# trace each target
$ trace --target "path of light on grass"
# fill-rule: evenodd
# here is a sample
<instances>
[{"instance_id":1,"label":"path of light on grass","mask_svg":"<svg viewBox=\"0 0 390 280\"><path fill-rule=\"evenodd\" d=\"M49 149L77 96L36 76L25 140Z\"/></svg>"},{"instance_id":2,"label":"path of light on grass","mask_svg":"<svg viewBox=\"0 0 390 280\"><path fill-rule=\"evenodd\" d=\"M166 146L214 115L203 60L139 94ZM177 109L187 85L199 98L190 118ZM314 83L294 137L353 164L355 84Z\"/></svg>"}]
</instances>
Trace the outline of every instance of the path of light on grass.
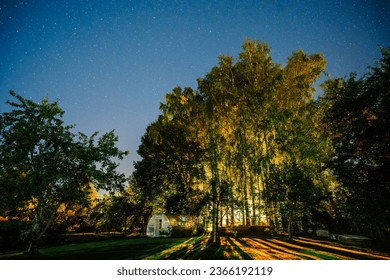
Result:
<instances>
[{"instance_id":1,"label":"path of light on grass","mask_svg":"<svg viewBox=\"0 0 390 280\"><path fill-rule=\"evenodd\" d=\"M320 246L326 248L339 251L341 253L349 253L361 256L363 260L364 259L370 259L374 258L375 259L380 259L387 260L390 258L379 254L367 252L362 252L362 251L345 248L339 246L335 246L327 244L329 242L323 242L307 238L303 238L301 237L296 239L297 242L305 244L310 245ZM346 259L345 256L344 259Z\"/></svg>"}]
</instances>

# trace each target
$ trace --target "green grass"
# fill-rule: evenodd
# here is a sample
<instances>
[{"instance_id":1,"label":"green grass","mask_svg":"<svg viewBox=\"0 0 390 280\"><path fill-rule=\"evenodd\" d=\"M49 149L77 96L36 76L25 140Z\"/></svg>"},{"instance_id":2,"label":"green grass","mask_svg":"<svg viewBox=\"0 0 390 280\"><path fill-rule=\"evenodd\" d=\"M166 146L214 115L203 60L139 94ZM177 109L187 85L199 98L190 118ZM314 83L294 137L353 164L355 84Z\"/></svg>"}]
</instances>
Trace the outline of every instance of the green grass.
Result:
<instances>
[{"instance_id":1,"label":"green grass","mask_svg":"<svg viewBox=\"0 0 390 280\"><path fill-rule=\"evenodd\" d=\"M173 260L183 259L188 260L206 259L211 260L238 259L236 260L264 258L271 259L293 259L297 257L301 259L313 259L332 260L352 258L353 259L377 259L379 255L371 254L363 254L359 251L341 250L335 245L330 247L322 246L322 244L313 240L312 244L306 244L299 241L301 240L289 240L283 237L261 238L268 242L268 246L262 247L261 243L248 243L244 241L249 238L244 239L239 237L227 237L221 238L221 244L215 244L208 242L208 237L204 236L184 238L126 238L96 241L81 242L63 245L42 247L38 250L38 254L34 255L28 255L21 252L9 252L0 254L0 259L14 259L69 260L77 259L84 260L95 260L99 259L106 260L135 260L139 259L160 260L168 259ZM274 242L275 238L286 243L283 245Z\"/></svg>"},{"instance_id":2,"label":"green grass","mask_svg":"<svg viewBox=\"0 0 390 280\"><path fill-rule=\"evenodd\" d=\"M138 238L120 239L99 241L52 246L40 248L37 255L13 254L6 254L0 255L0 258L7 259L143 259L148 256L156 254L169 248L185 242L188 238L148 238Z\"/></svg>"},{"instance_id":3,"label":"green grass","mask_svg":"<svg viewBox=\"0 0 390 280\"><path fill-rule=\"evenodd\" d=\"M40 248L37 255L28 255L18 252L0 254L0 259L40 259L45 260L54 259L58 260L65 259L83 259L87 260L100 259L130 259L134 260L141 259L157 260L166 259L228 259L250 259L242 251L213 244L208 242L208 237L202 236L186 238L135 238L94 241L54 246Z\"/></svg>"},{"instance_id":4,"label":"green grass","mask_svg":"<svg viewBox=\"0 0 390 280\"><path fill-rule=\"evenodd\" d=\"M316 257L317 257L323 260L340 260L340 259L335 257L331 255L327 255L323 253L321 253L315 250L309 249L310 250L305 250L301 251L302 253Z\"/></svg>"}]
</instances>

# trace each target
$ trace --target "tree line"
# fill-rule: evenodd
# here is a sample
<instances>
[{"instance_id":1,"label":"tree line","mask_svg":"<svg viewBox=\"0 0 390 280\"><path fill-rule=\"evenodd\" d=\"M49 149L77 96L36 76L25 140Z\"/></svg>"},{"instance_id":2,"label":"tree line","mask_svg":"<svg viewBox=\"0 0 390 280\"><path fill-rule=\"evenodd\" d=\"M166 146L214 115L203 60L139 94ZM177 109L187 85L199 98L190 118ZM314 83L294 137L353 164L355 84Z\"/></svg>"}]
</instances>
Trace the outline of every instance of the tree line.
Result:
<instances>
[{"instance_id":1,"label":"tree line","mask_svg":"<svg viewBox=\"0 0 390 280\"><path fill-rule=\"evenodd\" d=\"M17 224L18 236L29 241L30 251L34 248L41 237L54 228L63 229L144 231L150 214L158 212L187 214L198 217L198 223L205 228L211 228L211 241L218 242L219 227L267 225L278 231L288 232L291 238L293 232L325 227L331 230L364 234L383 240L388 240L390 223L388 202L390 197L389 179L387 173L389 162L389 126L388 122L390 49L383 49L381 59L360 79L353 74L346 78L327 79L322 85L324 93L315 99L317 79L324 74L326 62L322 54L306 54L301 50L293 52L284 65L273 62L270 47L265 43L247 39L238 58L221 55L218 63L203 78L199 78L197 89L176 87L166 95L157 119L147 127L138 150L141 160L134 163L135 170L129 179L118 172L116 159L122 159L127 153L116 148L117 136L112 131L98 138L98 132L89 137L81 133L73 133L74 127L65 125L62 120L64 112L56 102L51 103L45 98L40 105L11 92L17 102L7 102L15 109L0 115L0 216L9 223ZM101 188L110 192L100 199L95 192Z\"/></svg>"},{"instance_id":2,"label":"tree line","mask_svg":"<svg viewBox=\"0 0 390 280\"><path fill-rule=\"evenodd\" d=\"M165 96L165 101L160 107L161 112L156 121L147 127L138 152L143 159L135 164L134 185L143 198L144 209L192 214L203 218L203 222L212 226L212 240L218 240L218 226L253 225L271 225L278 230L290 233L324 227L336 231L365 234L378 238L388 238L389 214L389 181L387 177L389 127L387 121L389 95L389 50L382 49L382 57L368 73L359 79L353 74L346 78L328 79L322 85L324 93L315 99L317 79L324 73L326 62L321 54L305 54L302 50L293 52L284 65L273 62L270 48L267 44L257 41L246 40L238 57L220 56L218 65L214 66L203 78L198 79L198 89L176 87Z\"/></svg>"}]
</instances>

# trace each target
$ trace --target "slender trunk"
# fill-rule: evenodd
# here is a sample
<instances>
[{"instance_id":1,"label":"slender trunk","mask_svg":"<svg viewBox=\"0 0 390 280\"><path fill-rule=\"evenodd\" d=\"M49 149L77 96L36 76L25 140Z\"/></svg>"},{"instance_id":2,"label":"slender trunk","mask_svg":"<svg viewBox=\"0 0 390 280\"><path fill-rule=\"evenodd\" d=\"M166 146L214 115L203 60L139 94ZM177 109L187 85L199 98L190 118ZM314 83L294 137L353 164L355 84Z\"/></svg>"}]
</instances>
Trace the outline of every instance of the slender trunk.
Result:
<instances>
[{"instance_id":1,"label":"slender trunk","mask_svg":"<svg viewBox=\"0 0 390 280\"><path fill-rule=\"evenodd\" d=\"M248 194L247 187L244 181L244 187L243 185L244 191L244 199L245 215L245 224L246 226L250 226L250 216L249 209Z\"/></svg>"},{"instance_id":2,"label":"slender trunk","mask_svg":"<svg viewBox=\"0 0 390 280\"><path fill-rule=\"evenodd\" d=\"M245 225L245 205L244 200L245 202L245 197L243 187L241 178L241 174L239 174L239 177L237 176L236 180L238 188L239 188L239 196L240 202L239 206L241 215L240 216L240 225Z\"/></svg>"},{"instance_id":3,"label":"slender trunk","mask_svg":"<svg viewBox=\"0 0 390 280\"><path fill-rule=\"evenodd\" d=\"M211 183L212 207L212 228L211 239L210 237L212 243L218 243L219 241L219 194L218 196L220 185L220 179L218 167L218 163L220 156L218 148L218 133L215 133L219 130L217 122L215 122L215 116L213 116L213 109L211 106L211 124L209 127L208 133L210 138L209 139L210 164L211 178L210 185Z\"/></svg>"},{"instance_id":4,"label":"slender trunk","mask_svg":"<svg viewBox=\"0 0 390 280\"><path fill-rule=\"evenodd\" d=\"M218 218L219 214L218 203L214 203L212 211L212 237L212 243L218 243L219 241L219 227Z\"/></svg>"},{"instance_id":5,"label":"slender trunk","mask_svg":"<svg viewBox=\"0 0 390 280\"><path fill-rule=\"evenodd\" d=\"M214 243L218 243L219 241L219 209L218 192L217 188L219 183L218 184L218 180L215 176L214 179L211 183L212 193L212 242Z\"/></svg>"},{"instance_id":6,"label":"slender trunk","mask_svg":"<svg viewBox=\"0 0 390 280\"><path fill-rule=\"evenodd\" d=\"M226 221L225 219L226 227L229 227L229 221L230 223L229 214L229 208L227 205L226 209L226 213L225 211L226 217Z\"/></svg>"},{"instance_id":7,"label":"slender trunk","mask_svg":"<svg viewBox=\"0 0 390 280\"><path fill-rule=\"evenodd\" d=\"M288 223L288 236L291 241L293 239L292 234L292 229L293 215L293 211L292 208L289 212Z\"/></svg>"},{"instance_id":8,"label":"slender trunk","mask_svg":"<svg viewBox=\"0 0 390 280\"><path fill-rule=\"evenodd\" d=\"M234 209L234 208L233 204L231 207L231 216L230 223L231 227L234 227L235 225Z\"/></svg>"},{"instance_id":9,"label":"slender trunk","mask_svg":"<svg viewBox=\"0 0 390 280\"><path fill-rule=\"evenodd\" d=\"M249 180L250 182L251 199L252 201L252 222L251 220L252 225L256 225L256 204L255 197L254 184L253 175L251 171Z\"/></svg>"},{"instance_id":10,"label":"slender trunk","mask_svg":"<svg viewBox=\"0 0 390 280\"><path fill-rule=\"evenodd\" d=\"M212 243L218 243L219 241L219 200L218 195L219 179L217 175L217 164L215 161L212 165L212 169L213 177L211 184L212 196Z\"/></svg>"},{"instance_id":11,"label":"slender trunk","mask_svg":"<svg viewBox=\"0 0 390 280\"><path fill-rule=\"evenodd\" d=\"M280 223L278 219L278 217L279 213L277 212L275 202L271 202L271 219L275 228L280 230Z\"/></svg>"},{"instance_id":12,"label":"slender trunk","mask_svg":"<svg viewBox=\"0 0 390 280\"><path fill-rule=\"evenodd\" d=\"M36 234L33 231L33 235L30 241L29 246L27 251L30 255L31 254L36 252L39 240L43 237L46 232L54 220L55 216L57 212L58 207L56 207L55 210L53 210L49 219L46 225L42 231L40 232L39 233L40 223L42 223L42 217L39 218L40 217L36 216L36 224L38 231ZM42 216L42 213L40 213L41 215ZM43 210L39 211L42 212L42 211Z\"/></svg>"},{"instance_id":13,"label":"slender trunk","mask_svg":"<svg viewBox=\"0 0 390 280\"><path fill-rule=\"evenodd\" d=\"M263 211L264 211L264 207L262 207L262 178L261 173L258 180L258 187L257 185L258 193L258 210L259 208L258 214L259 212L258 224L261 225L262 210Z\"/></svg>"},{"instance_id":14,"label":"slender trunk","mask_svg":"<svg viewBox=\"0 0 390 280\"><path fill-rule=\"evenodd\" d=\"M241 187L243 191L244 199L244 206L243 204L244 212L244 225L246 226L250 226L250 219L249 206L249 202L247 186L246 170L244 161L243 163L242 161L240 165L241 181Z\"/></svg>"}]
</instances>

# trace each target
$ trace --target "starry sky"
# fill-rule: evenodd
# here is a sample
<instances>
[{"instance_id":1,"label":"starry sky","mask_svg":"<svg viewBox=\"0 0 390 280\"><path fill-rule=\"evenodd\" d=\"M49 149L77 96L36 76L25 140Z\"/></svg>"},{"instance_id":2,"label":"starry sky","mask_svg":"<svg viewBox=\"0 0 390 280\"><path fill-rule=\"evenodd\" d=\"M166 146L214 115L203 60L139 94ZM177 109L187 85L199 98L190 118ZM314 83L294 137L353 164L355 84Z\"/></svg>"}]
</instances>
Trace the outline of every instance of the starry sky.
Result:
<instances>
[{"instance_id":1,"label":"starry sky","mask_svg":"<svg viewBox=\"0 0 390 280\"><path fill-rule=\"evenodd\" d=\"M177 86L196 88L196 79L205 75L218 61L218 56L222 54L237 57L245 38L256 39L271 45L273 61L283 64L292 51L301 49L308 53L322 52L328 62L326 71L332 77L346 77L351 71L361 75L380 57L380 48L390 46L390 0L356 0L332 1L290 0L200 1L85 0L52 1L44 0L0 0L0 113L11 109L4 102L10 98L8 93L11 89L24 97L39 102L46 96L51 101L59 100L60 107L65 110L65 124L76 124L76 130L91 135L95 130L104 133L114 129L119 138L119 147L123 150L130 150L131 154L121 164L121 170L130 175L133 169L133 161L140 159L136 153L146 126L155 120L159 113L159 104L164 101L164 95Z\"/></svg>"}]
</instances>

